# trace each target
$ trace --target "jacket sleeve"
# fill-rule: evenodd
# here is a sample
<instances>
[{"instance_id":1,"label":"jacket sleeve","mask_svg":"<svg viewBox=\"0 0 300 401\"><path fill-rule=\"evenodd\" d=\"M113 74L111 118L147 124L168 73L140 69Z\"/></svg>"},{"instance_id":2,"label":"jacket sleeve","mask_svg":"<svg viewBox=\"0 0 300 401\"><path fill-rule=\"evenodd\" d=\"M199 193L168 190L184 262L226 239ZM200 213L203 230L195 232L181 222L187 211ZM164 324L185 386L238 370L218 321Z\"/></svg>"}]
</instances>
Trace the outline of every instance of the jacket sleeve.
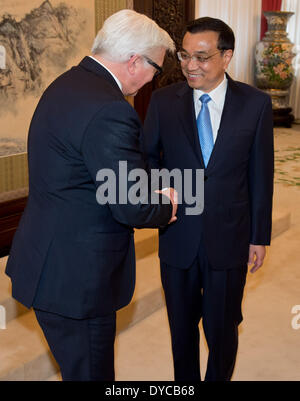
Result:
<instances>
[{"instance_id":1,"label":"jacket sleeve","mask_svg":"<svg viewBox=\"0 0 300 401\"><path fill-rule=\"evenodd\" d=\"M107 202L115 219L123 224L138 228L149 227L159 227L167 225L172 215L172 208L168 198L162 195L156 198L156 203L151 202L151 194L157 188L152 185L150 178L146 171L146 167L140 147L140 136L141 126L140 121L134 109L125 101L113 101L105 104L96 114L85 131L81 149L85 163L95 183L97 192L97 199L99 203L98 195L103 193L102 185L107 185L107 191L110 191ZM103 183L105 177L107 177L106 184Z\"/></svg>"},{"instance_id":2,"label":"jacket sleeve","mask_svg":"<svg viewBox=\"0 0 300 401\"><path fill-rule=\"evenodd\" d=\"M251 151L249 167L249 186L251 226L251 232L250 243L257 245L269 245L271 240L272 222L272 205L273 191L274 169L273 117L271 99L268 97L263 106L257 126L255 137Z\"/></svg>"}]
</instances>

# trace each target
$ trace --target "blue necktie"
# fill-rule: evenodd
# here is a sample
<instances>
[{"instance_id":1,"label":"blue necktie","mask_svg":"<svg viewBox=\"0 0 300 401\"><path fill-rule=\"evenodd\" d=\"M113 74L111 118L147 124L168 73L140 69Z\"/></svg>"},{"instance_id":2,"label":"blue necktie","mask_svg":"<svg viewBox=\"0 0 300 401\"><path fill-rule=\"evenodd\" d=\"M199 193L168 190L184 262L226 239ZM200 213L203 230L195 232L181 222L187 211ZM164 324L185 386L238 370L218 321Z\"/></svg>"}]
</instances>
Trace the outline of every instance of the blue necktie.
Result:
<instances>
[{"instance_id":1,"label":"blue necktie","mask_svg":"<svg viewBox=\"0 0 300 401\"><path fill-rule=\"evenodd\" d=\"M208 94L203 94L200 98L202 105L201 109L197 118L197 125L200 144L204 161L205 167L207 167L209 160L214 144L212 128L209 110L208 103L211 99Z\"/></svg>"}]
</instances>

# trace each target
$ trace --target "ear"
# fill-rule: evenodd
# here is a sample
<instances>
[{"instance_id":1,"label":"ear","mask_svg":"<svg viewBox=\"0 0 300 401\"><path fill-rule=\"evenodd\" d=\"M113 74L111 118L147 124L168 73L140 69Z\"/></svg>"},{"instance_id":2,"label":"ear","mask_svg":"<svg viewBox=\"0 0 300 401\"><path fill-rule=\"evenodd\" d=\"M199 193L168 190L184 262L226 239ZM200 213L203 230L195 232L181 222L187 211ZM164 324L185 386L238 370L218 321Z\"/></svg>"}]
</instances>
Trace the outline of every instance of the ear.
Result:
<instances>
[{"instance_id":1,"label":"ear","mask_svg":"<svg viewBox=\"0 0 300 401\"><path fill-rule=\"evenodd\" d=\"M224 62L224 66L225 70L227 69L230 62L233 56L233 52L230 48L229 50L226 50L223 55Z\"/></svg>"},{"instance_id":2,"label":"ear","mask_svg":"<svg viewBox=\"0 0 300 401\"><path fill-rule=\"evenodd\" d=\"M134 55L128 60L127 64L128 68L128 71L130 75L134 75L139 62L140 62L140 56L138 55Z\"/></svg>"}]
</instances>

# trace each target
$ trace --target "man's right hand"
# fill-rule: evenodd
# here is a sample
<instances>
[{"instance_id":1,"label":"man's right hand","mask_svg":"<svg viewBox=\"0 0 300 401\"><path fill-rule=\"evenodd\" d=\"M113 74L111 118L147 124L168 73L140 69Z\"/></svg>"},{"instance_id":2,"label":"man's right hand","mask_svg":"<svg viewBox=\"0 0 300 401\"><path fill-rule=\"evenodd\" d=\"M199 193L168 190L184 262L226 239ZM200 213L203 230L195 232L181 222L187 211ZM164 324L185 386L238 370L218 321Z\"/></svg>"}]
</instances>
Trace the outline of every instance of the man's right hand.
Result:
<instances>
[{"instance_id":1,"label":"man's right hand","mask_svg":"<svg viewBox=\"0 0 300 401\"><path fill-rule=\"evenodd\" d=\"M176 221L177 219L176 215L178 206L178 195L177 191L173 188L165 188L162 190L157 190L154 192L160 193L168 197L172 203L173 209L171 218L168 224L170 224Z\"/></svg>"}]
</instances>

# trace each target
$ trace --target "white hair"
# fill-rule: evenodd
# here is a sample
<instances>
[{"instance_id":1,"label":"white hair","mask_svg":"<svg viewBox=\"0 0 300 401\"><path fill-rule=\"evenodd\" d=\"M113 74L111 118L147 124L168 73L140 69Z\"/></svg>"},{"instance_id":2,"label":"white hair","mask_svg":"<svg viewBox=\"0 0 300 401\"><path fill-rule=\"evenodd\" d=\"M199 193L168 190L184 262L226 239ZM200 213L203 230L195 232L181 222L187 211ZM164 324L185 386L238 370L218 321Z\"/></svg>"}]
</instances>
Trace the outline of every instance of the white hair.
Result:
<instances>
[{"instance_id":1,"label":"white hair","mask_svg":"<svg viewBox=\"0 0 300 401\"><path fill-rule=\"evenodd\" d=\"M114 62L121 62L129 60L131 56L136 54L143 55L147 55L156 49L163 48L167 51L174 52L175 48L175 44L167 32L158 26L156 22L144 15L131 10L124 9L112 15L106 19L102 27L99 31L94 41L92 48L92 54L97 55L104 55Z\"/></svg>"}]
</instances>

